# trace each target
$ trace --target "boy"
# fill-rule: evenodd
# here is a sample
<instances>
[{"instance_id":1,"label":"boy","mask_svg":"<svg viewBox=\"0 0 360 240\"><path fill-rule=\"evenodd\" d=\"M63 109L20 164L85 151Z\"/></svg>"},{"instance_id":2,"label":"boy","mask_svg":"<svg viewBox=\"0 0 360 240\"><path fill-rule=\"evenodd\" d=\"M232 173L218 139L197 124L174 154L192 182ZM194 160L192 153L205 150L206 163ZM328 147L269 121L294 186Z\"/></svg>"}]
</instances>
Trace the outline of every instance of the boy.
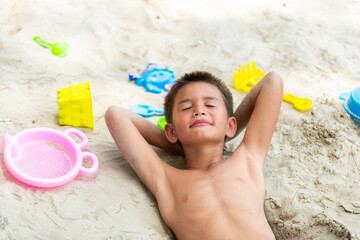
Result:
<instances>
[{"instance_id":1,"label":"boy","mask_svg":"<svg viewBox=\"0 0 360 240\"><path fill-rule=\"evenodd\" d=\"M143 182L156 198L161 216L179 239L220 239L275 239L264 213L264 206L265 187L262 169L278 117L282 100L283 86L283 79L274 72L268 73L246 96L234 113L231 93L222 82L207 72L194 72L181 77L167 95L165 102L165 115L168 123L163 131L145 119L129 111L113 106L106 111L105 118L109 130L119 149ZM161 161L150 144L170 152L184 155L187 169L176 169ZM223 161L222 155L225 139L229 140L237 136L247 126L246 131L242 141L230 157Z\"/></svg>"}]
</instances>

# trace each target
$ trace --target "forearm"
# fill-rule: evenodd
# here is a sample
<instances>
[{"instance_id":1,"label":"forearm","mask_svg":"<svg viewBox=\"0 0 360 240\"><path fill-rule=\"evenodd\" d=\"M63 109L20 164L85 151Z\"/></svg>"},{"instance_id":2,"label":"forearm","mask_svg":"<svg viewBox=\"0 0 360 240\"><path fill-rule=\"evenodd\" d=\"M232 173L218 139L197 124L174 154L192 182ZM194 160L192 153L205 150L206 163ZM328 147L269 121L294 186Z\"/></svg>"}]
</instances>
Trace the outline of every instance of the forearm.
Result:
<instances>
[{"instance_id":1,"label":"forearm","mask_svg":"<svg viewBox=\"0 0 360 240\"><path fill-rule=\"evenodd\" d=\"M252 88L239 105L236 110L235 109L234 115L237 121L237 131L234 137L234 138L246 127L253 112L256 102L261 91L265 89L268 90L273 91L272 86L272 81L276 80L278 76L275 72L270 72Z\"/></svg>"},{"instance_id":2,"label":"forearm","mask_svg":"<svg viewBox=\"0 0 360 240\"><path fill-rule=\"evenodd\" d=\"M176 154L182 154L182 150L178 144L173 144L168 141L163 130L146 119L132 112L122 108L118 107L111 107L117 116L127 118L132 122L139 132L149 144L157 147L169 152Z\"/></svg>"},{"instance_id":3,"label":"forearm","mask_svg":"<svg viewBox=\"0 0 360 240\"><path fill-rule=\"evenodd\" d=\"M157 147L169 152L176 154L182 154L182 150L178 144L176 143L174 144L169 142L166 137L164 131L146 119L138 115L131 112L129 112L132 121L141 134L149 144Z\"/></svg>"}]
</instances>

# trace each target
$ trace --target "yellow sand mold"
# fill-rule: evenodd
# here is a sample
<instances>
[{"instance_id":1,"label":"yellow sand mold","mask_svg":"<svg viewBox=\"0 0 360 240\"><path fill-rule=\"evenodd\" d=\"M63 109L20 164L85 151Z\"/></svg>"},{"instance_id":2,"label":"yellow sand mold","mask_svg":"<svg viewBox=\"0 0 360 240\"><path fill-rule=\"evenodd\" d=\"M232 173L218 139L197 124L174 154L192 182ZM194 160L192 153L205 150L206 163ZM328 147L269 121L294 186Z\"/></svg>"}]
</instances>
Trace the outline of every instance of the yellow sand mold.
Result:
<instances>
[{"instance_id":1,"label":"yellow sand mold","mask_svg":"<svg viewBox=\"0 0 360 240\"><path fill-rule=\"evenodd\" d=\"M70 86L57 91L57 101L59 108L58 110L59 114L59 125L68 125L76 127L87 127L93 130L94 128L93 112L91 92L90 87L90 81L71 85Z\"/></svg>"}]
</instances>

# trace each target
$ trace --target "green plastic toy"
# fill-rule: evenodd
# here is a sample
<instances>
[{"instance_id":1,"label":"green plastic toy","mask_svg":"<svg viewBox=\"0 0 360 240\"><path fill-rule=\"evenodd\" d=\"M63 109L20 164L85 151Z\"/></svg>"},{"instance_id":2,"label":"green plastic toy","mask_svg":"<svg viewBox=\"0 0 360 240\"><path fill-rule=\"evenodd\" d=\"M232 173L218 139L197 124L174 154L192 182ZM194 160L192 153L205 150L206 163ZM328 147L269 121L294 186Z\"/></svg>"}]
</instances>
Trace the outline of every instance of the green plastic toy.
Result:
<instances>
[{"instance_id":1,"label":"green plastic toy","mask_svg":"<svg viewBox=\"0 0 360 240\"><path fill-rule=\"evenodd\" d=\"M33 40L41 46L45 48L51 48L51 52L56 56L58 57L62 57L66 56L69 48L69 44L65 42L57 42L53 44L50 43L43 40L38 36L34 37Z\"/></svg>"},{"instance_id":2,"label":"green plastic toy","mask_svg":"<svg viewBox=\"0 0 360 240\"><path fill-rule=\"evenodd\" d=\"M159 128L161 128L163 131L165 128L165 126L167 123L165 116L163 117L161 117L158 121L157 123Z\"/></svg>"}]
</instances>

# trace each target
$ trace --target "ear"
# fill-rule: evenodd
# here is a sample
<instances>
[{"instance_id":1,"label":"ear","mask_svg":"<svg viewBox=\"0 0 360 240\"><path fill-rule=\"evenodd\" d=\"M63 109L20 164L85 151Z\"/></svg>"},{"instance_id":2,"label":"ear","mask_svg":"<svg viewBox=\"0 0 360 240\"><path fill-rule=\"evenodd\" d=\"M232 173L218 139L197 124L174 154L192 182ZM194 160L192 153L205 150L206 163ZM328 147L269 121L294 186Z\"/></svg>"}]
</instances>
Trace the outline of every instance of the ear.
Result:
<instances>
[{"instance_id":1,"label":"ear","mask_svg":"<svg viewBox=\"0 0 360 240\"><path fill-rule=\"evenodd\" d=\"M227 138L231 138L235 136L237 128L237 122L235 117L233 116L228 118L228 127L225 135L226 135Z\"/></svg>"},{"instance_id":2,"label":"ear","mask_svg":"<svg viewBox=\"0 0 360 240\"><path fill-rule=\"evenodd\" d=\"M176 143L178 140L177 136L175 132L175 130L173 126L173 124L169 123L168 122L165 126L164 131L165 131L165 135L169 142L174 143Z\"/></svg>"}]
</instances>

